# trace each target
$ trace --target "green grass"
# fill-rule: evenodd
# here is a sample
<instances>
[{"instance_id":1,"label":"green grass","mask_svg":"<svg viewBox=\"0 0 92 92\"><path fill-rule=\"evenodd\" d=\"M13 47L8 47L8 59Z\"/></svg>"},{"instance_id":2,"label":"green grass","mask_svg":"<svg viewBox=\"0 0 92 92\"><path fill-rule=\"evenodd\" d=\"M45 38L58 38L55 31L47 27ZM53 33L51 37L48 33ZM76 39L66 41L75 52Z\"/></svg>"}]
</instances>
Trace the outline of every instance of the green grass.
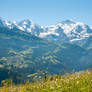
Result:
<instances>
[{"instance_id":1,"label":"green grass","mask_svg":"<svg viewBox=\"0 0 92 92\"><path fill-rule=\"evenodd\" d=\"M30 83L21 85L14 85L10 87L4 87L0 88L0 92L92 92L92 71L84 71L86 72L82 72L71 74L67 74L63 76L58 75L54 76L50 76L46 79L42 79L41 82Z\"/></svg>"}]
</instances>

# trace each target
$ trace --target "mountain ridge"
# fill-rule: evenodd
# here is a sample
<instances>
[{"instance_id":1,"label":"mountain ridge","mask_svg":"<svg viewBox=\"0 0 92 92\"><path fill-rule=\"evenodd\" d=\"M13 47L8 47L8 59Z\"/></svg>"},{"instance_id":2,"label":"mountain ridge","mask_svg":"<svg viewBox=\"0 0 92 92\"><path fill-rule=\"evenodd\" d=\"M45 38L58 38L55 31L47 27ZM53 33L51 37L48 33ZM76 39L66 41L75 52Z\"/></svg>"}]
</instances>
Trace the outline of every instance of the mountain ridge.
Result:
<instances>
[{"instance_id":1,"label":"mountain ridge","mask_svg":"<svg viewBox=\"0 0 92 92\"><path fill-rule=\"evenodd\" d=\"M71 43L76 44L82 47L86 44L89 43L87 39L91 38L92 36L92 31L91 27L90 27L87 25L83 23L79 22L75 22L71 20L65 20L57 23L57 24L49 26L41 26L37 24L35 24L32 20L26 19L19 22L9 22L5 21L2 19L0 19L0 27L5 27L10 29L17 28L20 30L25 31L32 34L33 35L37 36L41 38L42 38L56 42L61 43L61 44L64 43ZM86 47L87 49L90 47Z\"/></svg>"}]
</instances>

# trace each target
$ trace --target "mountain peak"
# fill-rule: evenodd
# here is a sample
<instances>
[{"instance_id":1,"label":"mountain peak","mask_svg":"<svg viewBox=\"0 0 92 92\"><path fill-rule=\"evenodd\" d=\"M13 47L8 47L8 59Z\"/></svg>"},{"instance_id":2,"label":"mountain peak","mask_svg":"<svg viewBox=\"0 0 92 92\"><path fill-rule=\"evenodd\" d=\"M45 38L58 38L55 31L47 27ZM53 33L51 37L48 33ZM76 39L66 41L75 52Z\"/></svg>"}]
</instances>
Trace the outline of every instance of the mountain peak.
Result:
<instances>
[{"instance_id":1,"label":"mountain peak","mask_svg":"<svg viewBox=\"0 0 92 92\"><path fill-rule=\"evenodd\" d=\"M28 19L25 19L21 21L17 24L20 26L29 26L34 25L34 22L33 21Z\"/></svg>"},{"instance_id":2,"label":"mountain peak","mask_svg":"<svg viewBox=\"0 0 92 92\"><path fill-rule=\"evenodd\" d=\"M74 22L70 19L62 21L62 23L67 24L74 24L76 22Z\"/></svg>"},{"instance_id":3,"label":"mountain peak","mask_svg":"<svg viewBox=\"0 0 92 92\"><path fill-rule=\"evenodd\" d=\"M92 27L89 28L92 29Z\"/></svg>"},{"instance_id":4,"label":"mountain peak","mask_svg":"<svg viewBox=\"0 0 92 92\"><path fill-rule=\"evenodd\" d=\"M33 21L28 19L26 19L22 21L25 23L25 22L29 24L32 23L33 23Z\"/></svg>"},{"instance_id":5,"label":"mountain peak","mask_svg":"<svg viewBox=\"0 0 92 92\"><path fill-rule=\"evenodd\" d=\"M6 21L1 17L0 18L0 27L4 27L6 25Z\"/></svg>"},{"instance_id":6,"label":"mountain peak","mask_svg":"<svg viewBox=\"0 0 92 92\"><path fill-rule=\"evenodd\" d=\"M5 20L1 17L0 16L0 21L4 21Z\"/></svg>"}]
</instances>

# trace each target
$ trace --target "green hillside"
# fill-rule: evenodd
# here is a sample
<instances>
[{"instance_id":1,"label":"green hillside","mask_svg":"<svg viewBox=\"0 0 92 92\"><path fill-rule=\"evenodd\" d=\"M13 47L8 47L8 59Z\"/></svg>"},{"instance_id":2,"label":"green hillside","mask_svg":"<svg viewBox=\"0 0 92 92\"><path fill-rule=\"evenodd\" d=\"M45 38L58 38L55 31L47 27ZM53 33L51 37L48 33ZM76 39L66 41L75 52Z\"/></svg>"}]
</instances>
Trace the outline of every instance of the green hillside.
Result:
<instances>
[{"instance_id":1,"label":"green hillside","mask_svg":"<svg viewBox=\"0 0 92 92\"><path fill-rule=\"evenodd\" d=\"M11 30L4 28L0 28L0 64L1 68L5 69L6 75L8 77L4 78L2 74L1 75L0 74L1 78L5 79L10 77L14 79L15 78L11 75L13 74L8 74L8 71L10 71L14 73L16 77L20 76L20 74L22 79L21 82L22 82L25 80L32 80L27 77L31 74L39 73L37 72L39 71L43 71L48 72L49 75L57 74L61 74L78 71L85 69L86 69L92 66L92 56L91 58L92 52L88 57L88 51L76 45L67 43L63 44L57 44L40 38L32 35L30 33L24 32L20 30L16 29L11 29ZM18 83L20 83L19 80ZM0 72L2 73L2 71ZM16 74L17 72L17 76ZM17 79L16 80L17 82Z\"/></svg>"}]
</instances>

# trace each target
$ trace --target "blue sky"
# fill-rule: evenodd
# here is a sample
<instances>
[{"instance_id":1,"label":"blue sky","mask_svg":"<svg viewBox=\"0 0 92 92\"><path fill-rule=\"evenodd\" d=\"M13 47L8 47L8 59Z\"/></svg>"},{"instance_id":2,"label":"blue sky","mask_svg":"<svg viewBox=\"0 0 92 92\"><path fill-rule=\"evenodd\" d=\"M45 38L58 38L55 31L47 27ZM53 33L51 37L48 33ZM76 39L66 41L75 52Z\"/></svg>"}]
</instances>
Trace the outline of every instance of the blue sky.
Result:
<instances>
[{"instance_id":1,"label":"blue sky","mask_svg":"<svg viewBox=\"0 0 92 92\"><path fill-rule=\"evenodd\" d=\"M84 23L89 25L92 26L92 0L0 0L0 17L4 18L6 20L11 20L11 21L15 20L19 21L25 19L31 19L36 23L42 25L49 25L56 24L56 23L66 19L74 19L72 20L77 21L84 22Z\"/></svg>"}]
</instances>

